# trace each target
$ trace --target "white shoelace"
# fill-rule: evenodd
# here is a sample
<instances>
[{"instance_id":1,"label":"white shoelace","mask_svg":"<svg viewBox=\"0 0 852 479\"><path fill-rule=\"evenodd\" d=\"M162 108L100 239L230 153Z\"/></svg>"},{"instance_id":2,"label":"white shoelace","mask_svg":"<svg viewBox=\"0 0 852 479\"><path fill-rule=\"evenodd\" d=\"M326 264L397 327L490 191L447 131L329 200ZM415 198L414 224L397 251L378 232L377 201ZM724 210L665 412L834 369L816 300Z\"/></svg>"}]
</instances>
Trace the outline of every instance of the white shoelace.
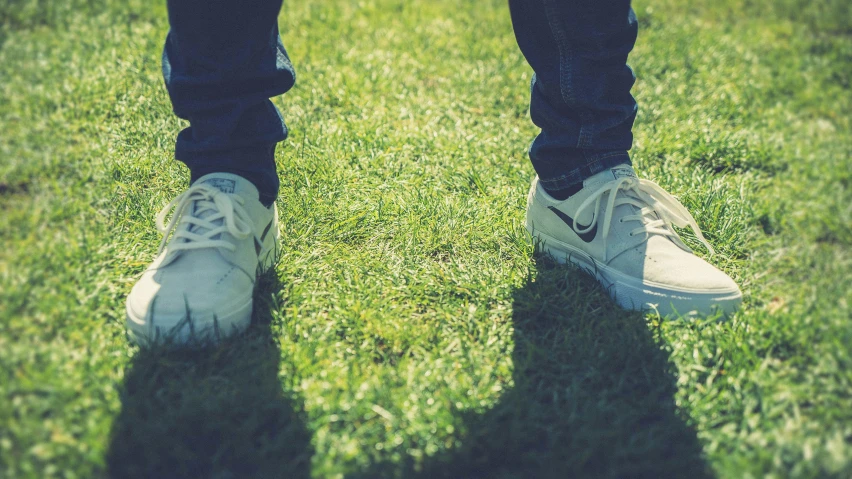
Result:
<instances>
[{"instance_id":1,"label":"white shoelace","mask_svg":"<svg viewBox=\"0 0 852 479\"><path fill-rule=\"evenodd\" d=\"M607 183L593 193L579 206L574 217L580 217L585 210L594 205L592 220L588 226L578 230L576 220L572 226L577 233L585 233L594 228L598 221L598 211L604 194L610 193L604 210L602 223L604 247L604 255L603 262L607 260L607 239L615 207L622 205L631 205L639 208L638 214L624 216L619 221L638 221L643 224L631 231L628 236L644 233L649 234L658 234L672 238L678 245L688 251L692 251L670 227L672 224L681 228L690 227L698 239L711 253L715 254L714 249L704 237L693 217L679 201L654 182L648 180L625 177ZM619 190L632 192L637 198L627 195L617 195Z\"/></svg>"},{"instance_id":2,"label":"white shoelace","mask_svg":"<svg viewBox=\"0 0 852 479\"><path fill-rule=\"evenodd\" d=\"M234 251L236 247L232 242L221 239L221 233L227 232L239 239L247 238L252 231L250 218L243 206L244 200L237 195L229 195L210 185L202 183L193 186L173 200L159 212L156 218L157 229L164 235L158 252L162 252L166 245L170 236L174 231L173 240L186 240L184 241L174 241L169 250L174 251L219 247ZM165 218L174 207L174 213L166 225ZM178 225L189 225L185 228L178 228Z\"/></svg>"}]
</instances>

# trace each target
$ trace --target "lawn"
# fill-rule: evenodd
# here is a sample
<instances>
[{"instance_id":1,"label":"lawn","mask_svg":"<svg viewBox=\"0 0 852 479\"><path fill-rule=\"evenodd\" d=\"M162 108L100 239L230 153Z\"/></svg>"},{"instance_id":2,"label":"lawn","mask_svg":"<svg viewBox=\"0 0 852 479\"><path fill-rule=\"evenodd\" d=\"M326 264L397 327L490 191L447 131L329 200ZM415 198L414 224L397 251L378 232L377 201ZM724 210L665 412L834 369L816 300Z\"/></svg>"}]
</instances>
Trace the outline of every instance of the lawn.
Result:
<instances>
[{"instance_id":1,"label":"lawn","mask_svg":"<svg viewBox=\"0 0 852 479\"><path fill-rule=\"evenodd\" d=\"M282 228L282 259L257 289L255 322L246 334L203 352L137 348L124 333L124 298L158 247L154 214L187 186L186 170L172 158L173 139L183 125L171 113L159 69L161 45L168 27L162 0L8 0L0 6L0 373L0 478L172 477L412 477L483 478L646 477L852 477L852 12L848 0L638 1L640 36L630 62L639 79L633 91L640 105L632 154L638 173L670 190L690 209L717 253L711 260L738 281L745 295L743 308L729 319L669 320L618 309L591 277L536 253L523 225L526 190L534 173L525 155L535 130L528 117L529 69L515 44L505 1L288 1L279 26L299 75L295 89L277 100L292 133L276 154L282 185L278 206Z\"/></svg>"}]
</instances>

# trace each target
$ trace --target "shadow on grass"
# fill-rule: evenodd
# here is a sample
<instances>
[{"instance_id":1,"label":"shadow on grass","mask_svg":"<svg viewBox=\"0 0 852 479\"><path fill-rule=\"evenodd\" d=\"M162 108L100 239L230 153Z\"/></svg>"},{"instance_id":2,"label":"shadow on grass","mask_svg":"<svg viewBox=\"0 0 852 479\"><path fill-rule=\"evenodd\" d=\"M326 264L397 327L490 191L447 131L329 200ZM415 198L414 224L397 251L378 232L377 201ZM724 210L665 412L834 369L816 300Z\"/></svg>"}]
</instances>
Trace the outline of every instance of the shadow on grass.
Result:
<instances>
[{"instance_id":1,"label":"shadow on grass","mask_svg":"<svg viewBox=\"0 0 852 479\"><path fill-rule=\"evenodd\" d=\"M107 460L109 476L119 478L214 477L218 478L263 477L310 478L310 461L313 453L300 398L285 395L279 375L281 352L270 331L270 321L275 295L281 288L275 273L271 272L261 278L255 298L255 312L252 326L246 333L215 347L193 351L166 350L162 348L151 348L138 351L126 373L121 395L122 409L113 426Z\"/></svg>"},{"instance_id":2,"label":"shadow on grass","mask_svg":"<svg viewBox=\"0 0 852 479\"><path fill-rule=\"evenodd\" d=\"M514 384L490 411L465 417L461 447L428 459L419 472L411 465L378 464L358 477L501 478L632 477L687 477L697 479L712 476L693 428L684 421L674 402L676 375L658 337L641 314L626 312L612 303L592 278L557 264L547 257L537 257L525 286L514 292ZM270 314L279 285L273 273L262 280L256 300L255 322L247 333L219 347L201 351L139 350L126 374L120 415L114 425L107 461L110 477L146 477L310 477L312 450L301 399L285 395L279 375L281 353L270 332Z\"/></svg>"},{"instance_id":3,"label":"shadow on grass","mask_svg":"<svg viewBox=\"0 0 852 479\"><path fill-rule=\"evenodd\" d=\"M570 268L555 264L549 257L537 257L525 286L514 293L514 385L490 411L466 418L466 432L458 449L428 460L419 476L454 478L677 477L701 478L712 476L693 428L686 424L675 405L676 377L668 356L641 313L623 311L611 301L593 279Z\"/></svg>"}]
</instances>

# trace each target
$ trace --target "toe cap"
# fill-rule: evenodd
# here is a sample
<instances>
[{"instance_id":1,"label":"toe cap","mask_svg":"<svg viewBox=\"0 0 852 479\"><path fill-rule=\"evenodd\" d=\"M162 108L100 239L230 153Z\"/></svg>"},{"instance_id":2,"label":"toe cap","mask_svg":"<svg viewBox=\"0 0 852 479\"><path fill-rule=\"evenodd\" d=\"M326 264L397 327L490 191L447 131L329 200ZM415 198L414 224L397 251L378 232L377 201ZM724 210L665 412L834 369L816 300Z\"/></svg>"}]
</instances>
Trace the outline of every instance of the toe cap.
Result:
<instances>
[{"instance_id":1,"label":"toe cap","mask_svg":"<svg viewBox=\"0 0 852 479\"><path fill-rule=\"evenodd\" d=\"M647 243L625 251L609 264L637 278L642 278L643 283L656 285L677 291L703 293L739 293L739 288L732 278L714 266L694 254L679 248L667 239L659 237L651 237Z\"/></svg>"}]
</instances>

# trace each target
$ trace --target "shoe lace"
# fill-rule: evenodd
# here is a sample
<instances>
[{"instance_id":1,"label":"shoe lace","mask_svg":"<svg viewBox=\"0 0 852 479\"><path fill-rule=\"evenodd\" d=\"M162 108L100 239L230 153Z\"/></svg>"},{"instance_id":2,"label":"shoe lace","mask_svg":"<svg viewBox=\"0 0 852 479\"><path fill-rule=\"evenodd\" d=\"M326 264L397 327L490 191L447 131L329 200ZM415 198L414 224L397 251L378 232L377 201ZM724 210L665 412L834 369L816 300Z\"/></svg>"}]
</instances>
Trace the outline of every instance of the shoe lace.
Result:
<instances>
[{"instance_id":1,"label":"shoe lace","mask_svg":"<svg viewBox=\"0 0 852 479\"><path fill-rule=\"evenodd\" d=\"M624 216L619 221L639 221L642 225L629 232L630 237L643 233L647 235L656 234L668 237L685 250L692 251L671 227L672 224L681 228L690 227L698 239L712 255L716 253L701 232L695 220L685 207L674 197L654 182L648 180L625 177L607 183L593 193L578 208L574 218L579 217L588 209L593 206L593 218L587 227L579 229L575 220L572 226L579 235L588 232L597 224L602 199L605 194L609 194L603 214L602 229L602 236L604 243L604 261L606 261L607 250L606 244L614 210L619 205L631 205L639 208L637 214ZM618 195L619 190L633 193L633 195L624 194Z\"/></svg>"},{"instance_id":2,"label":"shoe lace","mask_svg":"<svg viewBox=\"0 0 852 479\"><path fill-rule=\"evenodd\" d=\"M239 239L247 238L252 230L248 213L243 206L244 199L236 195L229 195L210 185L203 183L192 186L174 199L159 212L156 218L157 228L163 235L158 254L163 251L171 234L173 240L184 240L172 242L171 251L189 250L218 247L234 251L236 247L233 243L222 238L221 234L227 232ZM174 212L166 225L166 217L173 208Z\"/></svg>"}]
</instances>

